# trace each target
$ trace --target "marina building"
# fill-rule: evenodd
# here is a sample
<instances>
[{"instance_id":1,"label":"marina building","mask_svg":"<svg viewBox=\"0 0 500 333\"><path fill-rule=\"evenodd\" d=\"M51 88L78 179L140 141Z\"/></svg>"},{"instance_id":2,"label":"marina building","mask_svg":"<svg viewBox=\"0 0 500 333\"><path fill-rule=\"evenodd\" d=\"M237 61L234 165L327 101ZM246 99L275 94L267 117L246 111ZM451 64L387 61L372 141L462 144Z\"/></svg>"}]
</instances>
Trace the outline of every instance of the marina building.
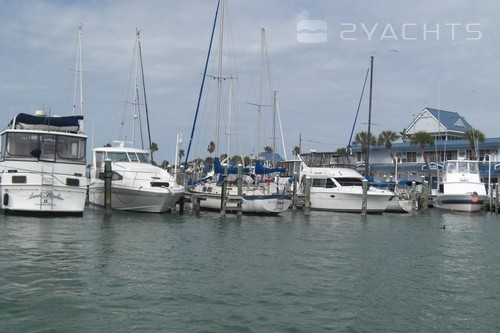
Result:
<instances>
[{"instance_id":1,"label":"marina building","mask_svg":"<svg viewBox=\"0 0 500 333\"><path fill-rule=\"evenodd\" d=\"M481 179L485 184L498 182L500 171L500 137L492 138L485 138L482 142L478 140L474 141L474 150L471 142L465 138L465 132L474 128L461 115L456 112L441 110L427 107L422 110L405 129L402 133L398 133L401 137L395 142L390 145L371 145L369 152L369 175L377 182L404 180L429 181L429 173L432 193L435 194L439 185L438 175L444 161L454 159L473 159L475 150L478 159L482 162L480 166ZM357 170L361 173L365 174L365 158L360 144L352 146L351 151L354 156ZM435 143L425 145L423 149L418 145L411 142L411 136L421 131L425 131L433 137Z\"/></svg>"}]
</instances>

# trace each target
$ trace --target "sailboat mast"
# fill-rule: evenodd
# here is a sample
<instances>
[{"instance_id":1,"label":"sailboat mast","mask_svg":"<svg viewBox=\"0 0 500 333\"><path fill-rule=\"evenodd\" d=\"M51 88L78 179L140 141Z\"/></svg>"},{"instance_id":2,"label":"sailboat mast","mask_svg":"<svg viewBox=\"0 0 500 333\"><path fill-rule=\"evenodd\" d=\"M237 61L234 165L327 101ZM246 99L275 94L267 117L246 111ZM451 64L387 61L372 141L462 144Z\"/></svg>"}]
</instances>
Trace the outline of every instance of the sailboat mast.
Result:
<instances>
[{"instance_id":1,"label":"sailboat mast","mask_svg":"<svg viewBox=\"0 0 500 333\"><path fill-rule=\"evenodd\" d=\"M257 154L258 154L260 147L261 124L262 113L263 99L263 88L264 66L264 55L265 39L264 41L265 35L265 30L263 26L261 26L261 35L260 58L260 89L259 93L258 114L258 119L257 124L258 128L257 139Z\"/></svg>"},{"instance_id":2,"label":"sailboat mast","mask_svg":"<svg viewBox=\"0 0 500 333\"><path fill-rule=\"evenodd\" d=\"M286 160L288 160L285 146L285 142L283 133L283 129L281 119L277 97L275 99L275 106L277 114L279 124L280 128L280 132L282 144L283 152L285 161ZM276 91L275 93L277 93Z\"/></svg>"},{"instance_id":3,"label":"sailboat mast","mask_svg":"<svg viewBox=\"0 0 500 333\"><path fill-rule=\"evenodd\" d=\"M139 52L140 64L142 83L145 110L146 120L149 144L149 148L151 156L151 161L153 161L153 155L152 144L150 127L149 116L146 94L145 81L143 64L142 55L142 51L140 39L140 32L138 29L137 31L138 48Z\"/></svg>"},{"instance_id":4,"label":"sailboat mast","mask_svg":"<svg viewBox=\"0 0 500 333\"><path fill-rule=\"evenodd\" d=\"M273 94L273 139L273 143L272 150L273 148L272 157L272 167L274 167L275 166L276 158L275 159L276 153L276 108L276 99L277 91L274 91Z\"/></svg>"},{"instance_id":5,"label":"sailboat mast","mask_svg":"<svg viewBox=\"0 0 500 333\"><path fill-rule=\"evenodd\" d=\"M76 103L77 87L79 88L80 100L80 114L83 115L83 80L82 75L83 71L82 56L82 29L83 25L81 23L78 28L77 45L77 51L75 69L74 95L73 108L73 115L77 114L76 113Z\"/></svg>"},{"instance_id":6,"label":"sailboat mast","mask_svg":"<svg viewBox=\"0 0 500 333\"><path fill-rule=\"evenodd\" d=\"M366 146L367 146L365 165L365 175L369 175L369 155L370 151L371 135L371 122L372 102L372 98L373 76L373 69L374 57L372 54L371 58L370 67L370 80L369 101L369 106L368 121L367 142Z\"/></svg>"},{"instance_id":7,"label":"sailboat mast","mask_svg":"<svg viewBox=\"0 0 500 333\"><path fill-rule=\"evenodd\" d=\"M132 120L132 128L131 141L132 147L134 147L135 141L135 122L138 117L138 111L137 113L138 105L138 79L139 65L138 48L139 36L137 33L136 38L136 40L134 54L134 58L135 62L134 67L134 95L133 99Z\"/></svg>"},{"instance_id":8,"label":"sailboat mast","mask_svg":"<svg viewBox=\"0 0 500 333\"><path fill-rule=\"evenodd\" d=\"M219 34L218 57L218 65L217 84L216 107L216 156L219 156L220 131L221 121L221 113L222 75L222 61L223 43L224 21L224 0L221 0L221 13L219 29L220 29Z\"/></svg>"},{"instance_id":9,"label":"sailboat mast","mask_svg":"<svg viewBox=\"0 0 500 333\"><path fill-rule=\"evenodd\" d=\"M187 167L188 160L196 126L200 105L202 95L208 66L213 40L214 35L217 21L218 11L219 13L220 0L219 0L217 4L214 21L212 29L210 41L206 59L200 90L198 98L196 110L192 128L184 165Z\"/></svg>"}]
</instances>

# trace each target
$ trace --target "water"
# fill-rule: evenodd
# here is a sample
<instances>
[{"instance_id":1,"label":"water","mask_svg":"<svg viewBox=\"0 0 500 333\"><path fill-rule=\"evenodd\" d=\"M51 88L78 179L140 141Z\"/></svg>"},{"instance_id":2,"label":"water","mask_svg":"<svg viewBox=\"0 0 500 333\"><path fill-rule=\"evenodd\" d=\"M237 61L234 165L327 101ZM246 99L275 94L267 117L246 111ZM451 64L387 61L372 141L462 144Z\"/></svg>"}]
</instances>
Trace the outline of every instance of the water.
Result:
<instances>
[{"instance_id":1,"label":"water","mask_svg":"<svg viewBox=\"0 0 500 333\"><path fill-rule=\"evenodd\" d=\"M491 213L471 214L452 214L432 209L417 216L390 214L366 216L313 211L310 217L305 217L302 211L290 211L277 217L228 216L225 220L216 213L157 215L113 212L112 217L106 217L102 210L89 208L82 218L37 218L0 216L0 332L417 332L500 332L500 298L498 236L500 232L500 217Z\"/></svg>"}]
</instances>

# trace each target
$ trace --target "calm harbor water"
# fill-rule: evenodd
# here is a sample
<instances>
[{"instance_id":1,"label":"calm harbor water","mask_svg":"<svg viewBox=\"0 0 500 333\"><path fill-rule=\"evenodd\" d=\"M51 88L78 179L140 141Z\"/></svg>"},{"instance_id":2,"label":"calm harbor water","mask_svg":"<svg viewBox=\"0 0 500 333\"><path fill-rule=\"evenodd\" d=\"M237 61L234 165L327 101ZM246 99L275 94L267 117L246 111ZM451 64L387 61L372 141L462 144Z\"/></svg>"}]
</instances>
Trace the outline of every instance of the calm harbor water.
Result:
<instances>
[{"instance_id":1,"label":"calm harbor water","mask_svg":"<svg viewBox=\"0 0 500 333\"><path fill-rule=\"evenodd\" d=\"M499 253L500 217L492 213L470 214L452 214L432 209L416 216L392 214L364 216L326 212L314 212L306 218L302 211L290 211L275 217L229 216L224 219L216 213L157 215L113 212L108 218L100 209L87 208L83 218L45 218L0 216L0 332L418 332L500 332L500 266Z\"/></svg>"}]
</instances>

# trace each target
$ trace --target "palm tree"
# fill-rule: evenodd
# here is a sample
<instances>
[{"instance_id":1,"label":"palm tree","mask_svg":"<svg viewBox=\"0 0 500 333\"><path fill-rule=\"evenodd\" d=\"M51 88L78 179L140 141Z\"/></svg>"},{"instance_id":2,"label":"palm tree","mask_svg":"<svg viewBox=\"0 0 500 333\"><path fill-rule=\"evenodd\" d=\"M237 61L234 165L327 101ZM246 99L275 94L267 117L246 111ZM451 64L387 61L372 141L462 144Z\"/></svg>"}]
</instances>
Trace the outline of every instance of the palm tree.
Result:
<instances>
[{"instance_id":1,"label":"palm tree","mask_svg":"<svg viewBox=\"0 0 500 333\"><path fill-rule=\"evenodd\" d=\"M185 154L184 150L183 149L179 149L178 153L179 161L183 159L182 158Z\"/></svg>"},{"instance_id":2,"label":"palm tree","mask_svg":"<svg viewBox=\"0 0 500 333\"><path fill-rule=\"evenodd\" d=\"M369 171L368 168L369 163L368 158L368 149L369 145L376 145L376 139L371 133L369 139L367 131L361 131L363 132L358 132L355 136L355 141L352 145L360 145L361 149L362 159L364 160L365 164L365 172L367 175Z\"/></svg>"},{"instance_id":3,"label":"palm tree","mask_svg":"<svg viewBox=\"0 0 500 333\"><path fill-rule=\"evenodd\" d=\"M407 134L406 132L406 128L402 128L404 129L400 132L399 133L400 138L404 141L402 142L406 142L406 140L410 138L411 135Z\"/></svg>"},{"instance_id":4,"label":"palm tree","mask_svg":"<svg viewBox=\"0 0 500 333\"><path fill-rule=\"evenodd\" d=\"M485 135L479 130L475 129L471 129L464 132L464 139L468 141L472 152L471 160L475 160L479 157L477 153L477 143L480 142L484 142L485 140Z\"/></svg>"},{"instance_id":5,"label":"palm tree","mask_svg":"<svg viewBox=\"0 0 500 333\"><path fill-rule=\"evenodd\" d=\"M214 152L216 147L215 148L215 143L212 141L210 141L210 142L207 149L210 154L210 156L211 156L213 152Z\"/></svg>"},{"instance_id":6,"label":"palm tree","mask_svg":"<svg viewBox=\"0 0 500 333\"><path fill-rule=\"evenodd\" d=\"M339 148L335 151L338 153L342 155L347 155L347 149L344 147L340 147L342 148Z\"/></svg>"},{"instance_id":7,"label":"palm tree","mask_svg":"<svg viewBox=\"0 0 500 333\"><path fill-rule=\"evenodd\" d=\"M293 149L292 154L296 156L300 154L301 153L300 148L301 147L295 146Z\"/></svg>"},{"instance_id":8,"label":"palm tree","mask_svg":"<svg viewBox=\"0 0 500 333\"><path fill-rule=\"evenodd\" d=\"M265 146L264 149L265 152L267 153L271 153L273 152L273 148L269 146Z\"/></svg>"},{"instance_id":9,"label":"palm tree","mask_svg":"<svg viewBox=\"0 0 500 333\"><path fill-rule=\"evenodd\" d=\"M395 162L392 150L392 143L401 137L394 131L385 130L380 133L378 137L378 145L382 146L383 144L387 148L392 161Z\"/></svg>"},{"instance_id":10,"label":"palm tree","mask_svg":"<svg viewBox=\"0 0 500 333\"><path fill-rule=\"evenodd\" d=\"M167 169L168 165L170 164L169 161L165 160L161 163L161 166L163 169Z\"/></svg>"},{"instance_id":11,"label":"palm tree","mask_svg":"<svg viewBox=\"0 0 500 333\"><path fill-rule=\"evenodd\" d=\"M418 131L410 137L410 143L413 145L418 145L420 150L420 152L424 159L427 168L428 178L429 182L431 180L429 164L427 156L425 153L425 149L426 145L433 145L434 143L434 137L427 132L425 131Z\"/></svg>"},{"instance_id":12,"label":"palm tree","mask_svg":"<svg viewBox=\"0 0 500 333\"><path fill-rule=\"evenodd\" d=\"M156 164L155 163L153 160L153 153L159 150L158 144L154 142L152 142L150 148L149 147L151 154L152 164Z\"/></svg>"}]
</instances>

